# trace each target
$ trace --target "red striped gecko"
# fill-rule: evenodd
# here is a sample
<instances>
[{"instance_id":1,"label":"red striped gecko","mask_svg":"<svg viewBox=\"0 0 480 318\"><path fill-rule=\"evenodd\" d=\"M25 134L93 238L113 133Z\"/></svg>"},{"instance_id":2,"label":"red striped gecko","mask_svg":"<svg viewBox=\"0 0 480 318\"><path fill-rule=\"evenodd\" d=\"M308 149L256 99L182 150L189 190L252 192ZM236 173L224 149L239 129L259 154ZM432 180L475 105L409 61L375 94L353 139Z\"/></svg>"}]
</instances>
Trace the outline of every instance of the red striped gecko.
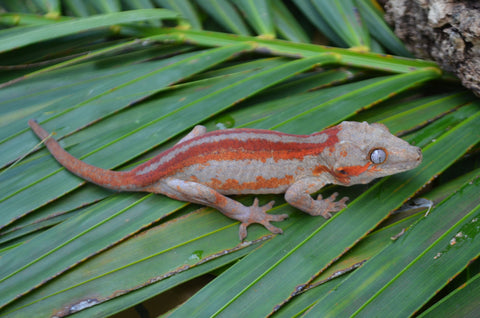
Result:
<instances>
[{"instance_id":1,"label":"red striped gecko","mask_svg":"<svg viewBox=\"0 0 480 318\"><path fill-rule=\"evenodd\" d=\"M281 229L274 226L269 222L285 220L287 214L273 215L265 212L273 207L274 201L260 207L256 198L252 206L248 207L226 196L236 194L252 194L285 193L286 202L311 215L320 215L328 219L332 212L336 212L346 207L347 196L336 202L337 193L323 200L320 194L315 200L310 196L327 184L351 185L367 183L376 178L401 172L415 168L422 160L421 150L392 135L384 125L353 122L343 122L338 125L310 135L293 135L274 131L254 129L230 129L207 132L205 127L197 126L176 145L130 171L121 172L102 169L80 161L67 152L33 119L28 123L38 137L45 140L45 144L57 161L77 176L103 187L120 191L138 191L160 193L174 199L191 202L213 207L232 219L240 221L239 237L242 241L247 235L247 226L253 223L260 223L273 233L282 233Z\"/></svg>"}]
</instances>

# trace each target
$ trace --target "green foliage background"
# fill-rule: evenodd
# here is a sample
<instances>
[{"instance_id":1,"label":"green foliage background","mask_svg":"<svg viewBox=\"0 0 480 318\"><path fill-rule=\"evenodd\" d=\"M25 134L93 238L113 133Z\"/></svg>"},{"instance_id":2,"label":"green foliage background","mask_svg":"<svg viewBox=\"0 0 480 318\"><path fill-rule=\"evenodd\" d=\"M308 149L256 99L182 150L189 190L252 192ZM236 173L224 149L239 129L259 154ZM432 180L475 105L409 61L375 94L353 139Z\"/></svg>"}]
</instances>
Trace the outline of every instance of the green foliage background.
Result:
<instances>
[{"instance_id":1,"label":"green foliage background","mask_svg":"<svg viewBox=\"0 0 480 318\"><path fill-rule=\"evenodd\" d=\"M390 317L427 316L467 317L479 312L480 273L477 259L480 249L479 175L480 101L432 62L414 59L384 22L380 6L371 0L313 0L273 1L225 0L87 1L34 0L28 1L1 1L0 59L0 317L51 316L105 317L140 304L146 300L210 272L218 276L177 309L168 313L170 317L250 316L305 317L375 317L388 311ZM129 169L170 147L196 124L205 124L209 130L236 127L264 128L299 134L313 133L345 120L382 122L395 134L423 148L424 161L417 169L380 180L367 186L329 187L321 191L324 196L336 191L351 198L349 206L329 220L306 215L285 204L281 196L259 196L261 202L277 201L271 213L289 213L289 220L275 224L285 231L276 237L258 225L250 226L247 241L238 242L238 223L211 209L144 193L115 193L86 183L63 169L40 144L26 124L29 118L36 118L69 152L91 164L110 169ZM413 196L421 200L397 210ZM236 198L251 205L252 195Z\"/></svg>"}]
</instances>

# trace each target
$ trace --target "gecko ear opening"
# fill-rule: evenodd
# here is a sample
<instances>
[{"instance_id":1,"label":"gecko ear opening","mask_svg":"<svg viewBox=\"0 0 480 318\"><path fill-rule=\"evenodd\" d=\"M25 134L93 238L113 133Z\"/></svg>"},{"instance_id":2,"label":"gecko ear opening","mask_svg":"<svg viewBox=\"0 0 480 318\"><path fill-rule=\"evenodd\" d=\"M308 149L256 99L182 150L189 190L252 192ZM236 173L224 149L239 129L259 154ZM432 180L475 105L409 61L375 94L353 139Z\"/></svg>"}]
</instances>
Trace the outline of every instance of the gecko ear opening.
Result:
<instances>
[{"instance_id":1,"label":"gecko ear opening","mask_svg":"<svg viewBox=\"0 0 480 318\"><path fill-rule=\"evenodd\" d=\"M372 163L377 164L381 164L385 162L387 158L387 153L385 149L381 148L375 148L371 150L369 154L369 159Z\"/></svg>"}]
</instances>

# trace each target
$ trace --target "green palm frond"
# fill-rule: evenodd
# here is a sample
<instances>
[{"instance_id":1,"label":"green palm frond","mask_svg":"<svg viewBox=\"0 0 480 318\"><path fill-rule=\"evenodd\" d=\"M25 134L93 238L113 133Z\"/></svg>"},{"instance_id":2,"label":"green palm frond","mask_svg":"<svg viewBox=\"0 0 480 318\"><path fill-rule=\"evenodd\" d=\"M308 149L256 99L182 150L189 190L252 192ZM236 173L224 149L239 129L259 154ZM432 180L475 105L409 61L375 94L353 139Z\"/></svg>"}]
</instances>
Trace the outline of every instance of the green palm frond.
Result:
<instances>
[{"instance_id":1,"label":"green palm frond","mask_svg":"<svg viewBox=\"0 0 480 318\"><path fill-rule=\"evenodd\" d=\"M480 225L478 152L480 117L479 99L459 86L457 81L429 61L413 59L385 23L380 9L373 1L247 1L189 0L175 1L0 1L1 13L0 154L0 317L65 316L105 317L137 305L201 275L215 273L217 277L169 315L173 317L247 316L372 317L388 308L392 316L454 314L454 305L463 304L462 316L477 312L479 236ZM280 195L260 195L261 202L277 201L270 213L288 213L289 219L277 224L285 234L273 235L260 226L252 225L246 242L238 242L238 223L212 209L170 199L157 194L117 193L86 183L61 167L43 147L33 152L39 142L26 125L29 118L36 118L72 154L91 164L110 169L127 170L169 148L198 123L211 130L235 127L253 127L299 134L313 133L345 120L382 122L395 134L423 148L424 161L417 169L380 180L368 186L323 188L322 196L337 191L352 198L347 208L328 220L309 216L287 205ZM394 212L413 196L427 198L434 206L421 205ZM253 196L240 196L238 200L250 205ZM313 44L321 32L326 46Z\"/></svg>"}]
</instances>

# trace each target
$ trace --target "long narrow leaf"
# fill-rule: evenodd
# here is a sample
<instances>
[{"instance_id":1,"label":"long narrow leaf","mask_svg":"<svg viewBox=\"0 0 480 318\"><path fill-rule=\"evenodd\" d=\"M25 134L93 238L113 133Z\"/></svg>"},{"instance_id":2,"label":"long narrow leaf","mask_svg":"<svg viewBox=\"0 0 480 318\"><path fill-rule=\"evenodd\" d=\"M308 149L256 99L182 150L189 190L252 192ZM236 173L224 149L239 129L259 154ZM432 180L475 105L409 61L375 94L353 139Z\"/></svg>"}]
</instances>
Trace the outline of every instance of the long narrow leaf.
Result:
<instances>
[{"instance_id":1,"label":"long narrow leaf","mask_svg":"<svg viewBox=\"0 0 480 318\"><path fill-rule=\"evenodd\" d=\"M308 37L301 26L299 25L297 21L284 4L280 1L271 1L273 19L275 26L278 31L284 38L294 42L307 42L309 41Z\"/></svg>"},{"instance_id":2,"label":"long narrow leaf","mask_svg":"<svg viewBox=\"0 0 480 318\"><path fill-rule=\"evenodd\" d=\"M153 203L152 196L141 196L135 194L112 198L114 204L105 202L94 207L87 212L63 223L59 226L47 232L23 245L12 250L2 256L2 267L0 271L0 281L2 288L0 299L0 308L24 294L35 288L40 284L52 278L88 257L93 255L157 220L168 212L183 205L183 203L163 198L164 202L162 209L151 210L148 204L138 204L147 200ZM49 242L39 246L38 242ZM108 208L104 208L105 204L110 204Z\"/></svg>"},{"instance_id":3,"label":"long narrow leaf","mask_svg":"<svg viewBox=\"0 0 480 318\"><path fill-rule=\"evenodd\" d=\"M315 26L338 47L348 47L347 42L339 36L337 34L329 25L318 12L315 7L311 1L297 0L292 0L298 7L302 12L309 20Z\"/></svg>"},{"instance_id":4,"label":"long narrow leaf","mask_svg":"<svg viewBox=\"0 0 480 318\"><path fill-rule=\"evenodd\" d=\"M236 34L247 35L251 35L250 31L239 14L236 10L234 6L228 1L220 0L197 0L196 2L214 19L228 30Z\"/></svg>"},{"instance_id":5,"label":"long narrow leaf","mask_svg":"<svg viewBox=\"0 0 480 318\"><path fill-rule=\"evenodd\" d=\"M2 311L10 317L21 317L30 312L35 312L40 316L48 315L56 307L56 316L62 316L75 312L77 307L88 298L91 306L110 300L121 295L155 283L161 284L164 291L179 283L177 276L174 280L167 280L170 276L175 276L187 270L232 253L239 257L245 252L236 253L244 249L250 249L266 238L261 238L255 242L242 244L231 239L239 234L236 227L229 219L220 217L216 211L203 209L143 233L76 267L64 275L62 280L52 282L37 291L32 292ZM46 260L56 261L47 271L51 273L63 269L60 254L66 254L66 249L87 240L97 232L97 236L106 229L114 229L112 222L107 222L108 226L100 226L85 233L83 238L73 238L64 249L46 256ZM133 213L134 205L124 208L124 214ZM79 217L58 227L63 229L69 223L78 222ZM76 254L80 257L88 247L82 247ZM136 211L137 219L148 220ZM154 205L156 199L152 195L148 200ZM33 271L37 264L33 264L26 272ZM31 284L29 281L22 281L19 285ZM128 215L119 217L126 222ZM189 232L182 230L187 226L191 228ZM232 258L227 258L219 263L228 262ZM165 211L173 206L166 204ZM50 230L43 235L53 235ZM25 273L17 277L24 277L29 273ZM37 272L36 277L45 275ZM128 233L122 229L118 232ZM72 287L71 280L76 282ZM173 205L179 203L172 200ZM189 272L187 277L194 274ZM107 281L118 282L112 284ZM56 238L56 242L62 241Z\"/></svg>"},{"instance_id":6,"label":"long narrow leaf","mask_svg":"<svg viewBox=\"0 0 480 318\"><path fill-rule=\"evenodd\" d=\"M328 1L314 0L312 1L319 13L330 26L350 47L362 50L368 50L370 47L370 40L368 32L366 32L366 26L360 16L352 0L336 0Z\"/></svg>"},{"instance_id":7,"label":"long narrow leaf","mask_svg":"<svg viewBox=\"0 0 480 318\"><path fill-rule=\"evenodd\" d=\"M380 59L378 54L368 53L360 53L349 50L337 48L329 48L316 45L301 43L292 43L276 40L265 39L240 36L211 32L201 32L193 30L184 30L166 29L162 28L157 30L159 34L156 38L163 41L174 41L178 43L193 43L198 45L215 46L222 46L247 41L256 45L255 49L261 53L268 52L275 55L298 57L310 57L323 53L338 54L339 58L338 65L344 65L362 67L371 69L397 73L407 73L420 68L429 68L437 72L437 76L441 76L441 70L432 62L418 60L383 57Z\"/></svg>"},{"instance_id":8,"label":"long narrow leaf","mask_svg":"<svg viewBox=\"0 0 480 318\"><path fill-rule=\"evenodd\" d=\"M418 316L423 318L438 317L442 315L450 317L474 317L480 311L480 302L478 302L478 296L480 293L480 274L475 275L468 283L460 287L428 310Z\"/></svg>"},{"instance_id":9,"label":"long narrow leaf","mask_svg":"<svg viewBox=\"0 0 480 318\"><path fill-rule=\"evenodd\" d=\"M373 3L373 1L355 0L355 4L356 4L363 18L363 20L374 37L385 47L394 54L407 57L413 57L413 55L407 50L405 46L397 36L393 32L386 23L383 17L384 13L379 10Z\"/></svg>"},{"instance_id":10,"label":"long narrow leaf","mask_svg":"<svg viewBox=\"0 0 480 318\"><path fill-rule=\"evenodd\" d=\"M257 33L263 37L270 38L275 38L275 31L270 9L268 5L266 0L258 0L254 1L250 0L232 0L239 8L242 12L246 19Z\"/></svg>"},{"instance_id":11,"label":"long narrow leaf","mask_svg":"<svg viewBox=\"0 0 480 318\"><path fill-rule=\"evenodd\" d=\"M125 23L155 19L174 19L178 17L177 13L168 10L156 9L145 9L143 10L127 11L102 15L76 20L61 22L50 25L32 27L20 37L15 35L10 36L5 34L1 37L0 48L0 52L4 52L49 39L51 39L91 29L109 26L116 24Z\"/></svg>"},{"instance_id":12,"label":"long narrow leaf","mask_svg":"<svg viewBox=\"0 0 480 318\"><path fill-rule=\"evenodd\" d=\"M197 12L194 7L192 3L188 0L156 0L154 1L163 7L177 12L181 14L181 15L193 28L198 29L202 28L201 22Z\"/></svg>"}]
</instances>

